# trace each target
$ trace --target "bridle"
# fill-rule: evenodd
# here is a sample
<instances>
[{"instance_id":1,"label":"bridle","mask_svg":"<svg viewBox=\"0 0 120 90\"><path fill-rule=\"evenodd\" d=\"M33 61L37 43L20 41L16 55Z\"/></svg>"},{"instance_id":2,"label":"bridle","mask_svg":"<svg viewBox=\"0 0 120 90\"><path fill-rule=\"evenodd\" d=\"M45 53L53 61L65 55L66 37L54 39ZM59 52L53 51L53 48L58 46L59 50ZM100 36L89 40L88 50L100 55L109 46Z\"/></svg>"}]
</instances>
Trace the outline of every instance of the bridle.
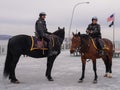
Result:
<instances>
[{"instance_id":1,"label":"bridle","mask_svg":"<svg viewBox=\"0 0 120 90\"><path fill-rule=\"evenodd\" d=\"M89 36L85 36L85 34L80 34L80 35L77 35L77 39L79 37L79 41L78 42L80 43L79 46L77 48L71 48L71 50L76 50L77 49L80 53L86 53L88 50L90 46L90 37ZM86 41L85 41L85 38L86 38ZM74 36L75 37L75 36ZM88 39L88 40L87 39ZM87 43L86 43L87 42Z\"/></svg>"}]
</instances>

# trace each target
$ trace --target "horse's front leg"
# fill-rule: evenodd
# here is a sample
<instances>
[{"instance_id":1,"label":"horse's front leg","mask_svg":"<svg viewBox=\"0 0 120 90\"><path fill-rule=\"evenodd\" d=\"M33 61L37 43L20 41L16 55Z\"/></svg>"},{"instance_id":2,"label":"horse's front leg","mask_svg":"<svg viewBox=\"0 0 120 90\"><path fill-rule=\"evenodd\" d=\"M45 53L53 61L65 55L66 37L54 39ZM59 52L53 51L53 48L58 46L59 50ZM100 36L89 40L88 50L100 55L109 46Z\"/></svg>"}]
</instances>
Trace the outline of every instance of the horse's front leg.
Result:
<instances>
[{"instance_id":1,"label":"horse's front leg","mask_svg":"<svg viewBox=\"0 0 120 90\"><path fill-rule=\"evenodd\" d=\"M48 57L47 62L47 63L46 76L49 82L50 81L54 81L51 75L51 71L52 71L53 64L57 56L50 56L52 57Z\"/></svg>"},{"instance_id":2,"label":"horse's front leg","mask_svg":"<svg viewBox=\"0 0 120 90\"><path fill-rule=\"evenodd\" d=\"M83 80L85 76L85 69L86 63L86 59L82 58L81 57L82 65L82 75L78 82L80 83L84 81Z\"/></svg>"},{"instance_id":3,"label":"horse's front leg","mask_svg":"<svg viewBox=\"0 0 120 90\"><path fill-rule=\"evenodd\" d=\"M95 76L93 83L97 83L97 77L98 79L97 72L96 63L96 59L92 60L93 64L93 68Z\"/></svg>"}]
</instances>

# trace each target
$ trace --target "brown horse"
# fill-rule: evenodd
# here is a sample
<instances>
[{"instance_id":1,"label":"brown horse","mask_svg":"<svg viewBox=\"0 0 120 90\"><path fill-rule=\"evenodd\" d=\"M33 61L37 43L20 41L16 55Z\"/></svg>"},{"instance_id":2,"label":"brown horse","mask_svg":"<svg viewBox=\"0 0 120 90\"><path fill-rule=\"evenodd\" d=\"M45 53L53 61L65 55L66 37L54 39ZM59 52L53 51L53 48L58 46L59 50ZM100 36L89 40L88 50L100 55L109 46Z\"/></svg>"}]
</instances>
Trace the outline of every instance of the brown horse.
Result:
<instances>
[{"instance_id":1,"label":"brown horse","mask_svg":"<svg viewBox=\"0 0 120 90\"><path fill-rule=\"evenodd\" d=\"M106 69L106 74L103 76L106 77L112 78L112 69L111 71L112 63L113 47L113 45L111 41L107 39L102 39L103 43L104 41L104 46L108 47L106 48L108 49L104 49L104 53L105 52L103 56L100 56L98 53L98 52L97 48L96 48L92 38L88 35L84 34L80 34L80 32L76 34L73 33L72 43L70 51L70 53L72 53L77 49L79 49L80 55L81 53L82 68L82 75L80 79L79 78L79 82L82 82L84 78L85 74L85 69L86 61L87 59L91 59L93 64L93 68L95 75L95 77L93 83L97 83L97 78L98 78L96 70L96 59L98 58L102 58L104 62Z\"/></svg>"}]
</instances>

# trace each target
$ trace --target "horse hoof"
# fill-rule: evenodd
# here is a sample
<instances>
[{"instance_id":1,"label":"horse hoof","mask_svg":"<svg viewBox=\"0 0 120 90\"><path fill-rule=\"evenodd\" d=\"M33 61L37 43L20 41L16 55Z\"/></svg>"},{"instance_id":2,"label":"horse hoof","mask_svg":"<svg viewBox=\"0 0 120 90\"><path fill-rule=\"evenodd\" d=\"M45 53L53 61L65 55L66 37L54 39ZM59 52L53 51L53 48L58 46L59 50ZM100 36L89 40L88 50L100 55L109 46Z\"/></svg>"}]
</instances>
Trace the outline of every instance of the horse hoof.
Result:
<instances>
[{"instance_id":1,"label":"horse hoof","mask_svg":"<svg viewBox=\"0 0 120 90\"><path fill-rule=\"evenodd\" d=\"M94 80L93 83L96 84L97 82L97 80Z\"/></svg>"},{"instance_id":2,"label":"horse hoof","mask_svg":"<svg viewBox=\"0 0 120 90\"><path fill-rule=\"evenodd\" d=\"M104 75L105 76L103 77L112 78L112 74L110 73L108 73Z\"/></svg>"},{"instance_id":3,"label":"horse hoof","mask_svg":"<svg viewBox=\"0 0 120 90\"><path fill-rule=\"evenodd\" d=\"M52 79L48 79L48 81L54 81L54 79L50 78Z\"/></svg>"},{"instance_id":4,"label":"horse hoof","mask_svg":"<svg viewBox=\"0 0 120 90\"><path fill-rule=\"evenodd\" d=\"M109 75L108 78L112 78L112 75Z\"/></svg>"},{"instance_id":5,"label":"horse hoof","mask_svg":"<svg viewBox=\"0 0 120 90\"><path fill-rule=\"evenodd\" d=\"M105 74L104 77L107 77L107 74Z\"/></svg>"},{"instance_id":6,"label":"horse hoof","mask_svg":"<svg viewBox=\"0 0 120 90\"><path fill-rule=\"evenodd\" d=\"M107 77L110 78L112 78L112 76Z\"/></svg>"},{"instance_id":7,"label":"horse hoof","mask_svg":"<svg viewBox=\"0 0 120 90\"><path fill-rule=\"evenodd\" d=\"M53 81L55 80L51 77L47 77L48 81Z\"/></svg>"},{"instance_id":8,"label":"horse hoof","mask_svg":"<svg viewBox=\"0 0 120 90\"><path fill-rule=\"evenodd\" d=\"M112 78L112 73L109 73L109 74L108 78Z\"/></svg>"},{"instance_id":9,"label":"horse hoof","mask_svg":"<svg viewBox=\"0 0 120 90\"><path fill-rule=\"evenodd\" d=\"M15 84L19 84L21 82L17 80L11 80L11 83Z\"/></svg>"},{"instance_id":10,"label":"horse hoof","mask_svg":"<svg viewBox=\"0 0 120 90\"><path fill-rule=\"evenodd\" d=\"M79 80L78 83L82 83L83 81L84 80Z\"/></svg>"}]
</instances>

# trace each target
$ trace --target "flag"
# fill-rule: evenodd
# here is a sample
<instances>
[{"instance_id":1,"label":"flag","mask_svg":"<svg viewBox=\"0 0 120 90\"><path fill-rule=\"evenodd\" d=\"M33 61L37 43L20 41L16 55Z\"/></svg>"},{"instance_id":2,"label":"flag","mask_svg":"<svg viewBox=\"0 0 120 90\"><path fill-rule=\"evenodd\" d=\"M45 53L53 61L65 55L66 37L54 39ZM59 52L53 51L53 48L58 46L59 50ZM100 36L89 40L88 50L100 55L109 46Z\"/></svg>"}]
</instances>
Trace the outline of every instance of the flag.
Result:
<instances>
[{"instance_id":1,"label":"flag","mask_svg":"<svg viewBox=\"0 0 120 90\"><path fill-rule=\"evenodd\" d=\"M114 21L112 21L112 23L108 26L110 27L114 25Z\"/></svg>"},{"instance_id":2,"label":"flag","mask_svg":"<svg viewBox=\"0 0 120 90\"><path fill-rule=\"evenodd\" d=\"M114 21L114 14L113 14L107 18L107 22Z\"/></svg>"}]
</instances>

